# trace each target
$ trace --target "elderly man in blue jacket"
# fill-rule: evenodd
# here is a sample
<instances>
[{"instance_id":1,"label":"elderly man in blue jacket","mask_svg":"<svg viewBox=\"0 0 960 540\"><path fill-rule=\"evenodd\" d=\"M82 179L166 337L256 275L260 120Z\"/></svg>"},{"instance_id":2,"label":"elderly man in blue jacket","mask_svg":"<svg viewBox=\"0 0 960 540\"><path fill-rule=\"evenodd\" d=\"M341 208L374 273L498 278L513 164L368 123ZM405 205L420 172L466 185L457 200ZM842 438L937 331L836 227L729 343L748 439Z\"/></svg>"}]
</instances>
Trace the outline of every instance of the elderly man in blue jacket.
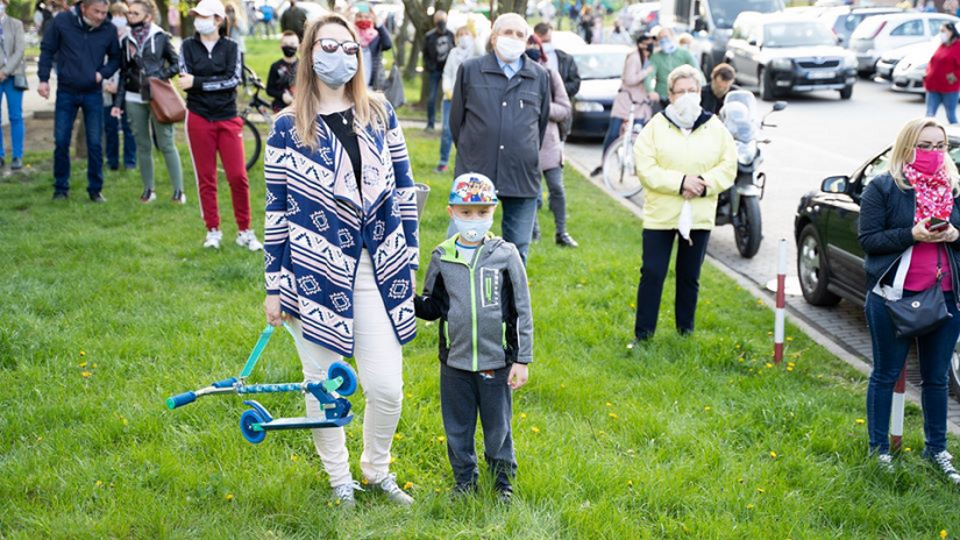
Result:
<instances>
[{"instance_id":1,"label":"elderly man in blue jacket","mask_svg":"<svg viewBox=\"0 0 960 540\"><path fill-rule=\"evenodd\" d=\"M54 199L66 199L69 191L70 169L70 150L73 124L79 109L83 109L88 153L88 195L93 202L106 202L102 194L103 176L103 160L101 143L103 126L103 100L101 90L102 81L112 76L120 67L120 50L116 27L107 23L108 0L83 0L71 9L58 14L43 37L38 74L40 82L38 90L41 97L49 99L50 92L49 81L51 70L55 57L58 81L55 110L55 143L54 166L55 188Z\"/></svg>"},{"instance_id":2,"label":"elderly man in blue jacket","mask_svg":"<svg viewBox=\"0 0 960 540\"><path fill-rule=\"evenodd\" d=\"M450 127L457 150L455 174L480 173L493 180L502 209L502 238L515 245L525 264L533 229L541 178L539 152L549 120L551 97L550 77L545 69L525 56L530 28L523 18L513 12L499 16L492 27L491 46L494 52L465 62L457 74L451 106Z\"/></svg>"}]
</instances>

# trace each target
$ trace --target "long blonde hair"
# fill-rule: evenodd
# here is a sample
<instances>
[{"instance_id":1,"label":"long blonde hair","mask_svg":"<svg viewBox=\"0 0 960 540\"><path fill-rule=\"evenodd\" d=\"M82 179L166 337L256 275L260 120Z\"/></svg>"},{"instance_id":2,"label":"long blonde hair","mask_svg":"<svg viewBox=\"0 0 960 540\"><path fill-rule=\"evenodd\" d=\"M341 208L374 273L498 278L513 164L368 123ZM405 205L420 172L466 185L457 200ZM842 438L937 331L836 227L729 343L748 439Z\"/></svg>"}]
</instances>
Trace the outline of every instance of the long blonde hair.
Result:
<instances>
[{"instance_id":1,"label":"long blonde hair","mask_svg":"<svg viewBox=\"0 0 960 540\"><path fill-rule=\"evenodd\" d=\"M897 137L892 150L889 165L889 170L900 190L913 189L903 172L904 165L912 163L915 157L915 149L922 131L927 128L935 128L942 131L946 145L944 163L953 191L956 195L960 189L958 182L959 173L949 151L949 138L943 125L931 118L918 118L906 122Z\"/></svg>"},{"instance_id":2,"label":"long blonde hair","mask_svg":"<svg viewBox=\"0 0 960 540\"><path fill-rule=\"evenodd\" d=\"M295 117L295 129L304 145L315 151L319 148L319 138L315 137L321 82L314 72L313 65L313 49L320 29L327 24L339 24L349 31L354 41L358 40L356 33L347 20L339 14L328 14L309 24L305 32L300 48L300 57L296 77L296 90L293 102L284 112L292 110ZM345 86L346 97L354 103L354 116L357 123L367 128L373 124L378 131L385 131L387 124L387 111L381 94L369 92L363 74L363 59L358 50L357 56L358 62L357 74Z\"/></svg>"}]
</instances>

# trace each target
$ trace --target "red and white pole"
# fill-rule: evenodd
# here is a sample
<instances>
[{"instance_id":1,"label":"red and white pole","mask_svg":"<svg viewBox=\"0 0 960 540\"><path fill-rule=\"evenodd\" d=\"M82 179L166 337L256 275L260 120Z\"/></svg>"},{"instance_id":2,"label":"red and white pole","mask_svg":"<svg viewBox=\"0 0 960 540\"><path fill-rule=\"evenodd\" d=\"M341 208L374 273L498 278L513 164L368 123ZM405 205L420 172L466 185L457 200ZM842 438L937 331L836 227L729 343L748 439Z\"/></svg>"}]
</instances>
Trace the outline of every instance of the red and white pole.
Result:
<instances>
[{"instance_id":1,"label":"red and white pole","mask_svg":"<svg viewBox=\"0 0 960 540\"><path fill-rule=\"evenodd\" d=\"M774 362L778 364L782 362L784 349L785 303L785 284L787 268L787 239L781 238L779 245L779 255L777 281L775 320Z\"/></svg>"},{"instance_id":2,"label":"red and white pole","mask_svg":"<svg viewBox=\"0 0 960 540\"><path fill-rule=\"evenodd\" d=\"M891 451L899 451L901 446L904 424L905 394L905 387L907 370L907 366L905 362L899 378L894 388L891 415L890 435Z\"/></svg>"}]
</instances>

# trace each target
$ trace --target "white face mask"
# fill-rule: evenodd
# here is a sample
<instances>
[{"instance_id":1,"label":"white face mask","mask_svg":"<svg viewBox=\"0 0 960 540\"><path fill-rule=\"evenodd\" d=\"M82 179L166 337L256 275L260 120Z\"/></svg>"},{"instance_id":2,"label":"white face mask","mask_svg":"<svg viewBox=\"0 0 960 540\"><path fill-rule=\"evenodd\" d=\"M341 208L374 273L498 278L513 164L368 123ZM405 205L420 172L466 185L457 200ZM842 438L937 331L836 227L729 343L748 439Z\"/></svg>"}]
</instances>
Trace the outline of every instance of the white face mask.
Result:
<instances>
[{"instance_id":1,"label":"white face mask","mask_svg":"<svg viewBox=\"0 0 960 540\"><path fill-rule=\"evenodd\" d=\"M482 220L466 220L460 219L454 216L453 219L455 225L462 238L469 242L476 242L484 238L486 234L492 226L493 222L493 218Z\"/></svg>"},{"instance_id":2,"label":"white face mask","mask_svg":"<svg viewBox=\"0 0 960 540\"><path fill-rule=\"evenodd\" d=\"M199 18L194 20L194 27L196 31L202 35L208 35L212 34L217 31L217 26L215 20L212 18Z\"/></svg>"},{"instance_id":3,"label":"white face mask","mask_svg":"<svg viewBox=\"0 0 960 540\"><path fill-rule=\"evenodd\" d=\"M671 105L674 111L681 121L686 124L691 125L697 120L701 112L701 94L698 92L688 92L681 96Z\"/></svg>"},{"instance_id":4,"label":"white face mask","mask_svg":"<svg viewBox=\"0 0 960 540\"><path fill-rule=\"evenodd\" d=\"M121 32L125 30L128 26L128 22L126 18L120 17L114 17L111 21L117 28Z\"/></svg>"},{"instance_id":5,"label":"white face mask","mask_svg":"<svg viewBox=\"0 0 960 540\"><path fill-rule=\"evenodd\" d=\"M496 43L496 51L505 62L515 62L523 55L526 50L526 45L524 41L506 36L498 36Z\"/></svg>"},{"instance_id":6,"label":"white face mask","mask_svg":"<svg viewBox=\"0 0 960 540\"><path fill-rule=\"evenodd\" d=\"M473 49L474 45L474 41L472 37L473 36L465 35L460 38L458 45L461 49L468 51Z\"/></svg>"},{"instance_id":7,"label":"white face mask","mask_svg":"<svg viewBox=\"0 0 960 540\"><path fill-rule=\"evenodd\" d=\"M554 52L555 52L556 48L555 47L552 43L543 43L542 46L543 49L546 54L550 54Z\"/></svg>"},{"instance_id":8,"label":"white face mask","mask_svg":"<svg viewBox=\"0 0 960 540\"><path fill-rule=\"evenodd\" d=\"M948 43L950 40L950 35L947 33L941 32L939 35L941 43L944 44Z\"/></svg>"}]
</instances>

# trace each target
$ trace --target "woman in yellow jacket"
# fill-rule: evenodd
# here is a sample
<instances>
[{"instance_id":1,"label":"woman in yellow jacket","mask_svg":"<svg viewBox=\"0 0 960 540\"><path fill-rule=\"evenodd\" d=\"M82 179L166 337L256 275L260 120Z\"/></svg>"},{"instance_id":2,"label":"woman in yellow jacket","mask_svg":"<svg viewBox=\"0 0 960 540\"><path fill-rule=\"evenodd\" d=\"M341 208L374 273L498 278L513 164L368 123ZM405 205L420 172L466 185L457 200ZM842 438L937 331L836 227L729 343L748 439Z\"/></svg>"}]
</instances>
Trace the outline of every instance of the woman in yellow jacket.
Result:
<instances>
[{"instance_id":1,"label":"woman in yellow jacket","mask_svg":"<svg viewBox=\"0 0 960 540\"><path fill-rule=\"evenodd\" d=\"M641 279L638 287L635 335L638 343L651 338L655 332L664 282L668 269L674 240L680 236L676 264L676 289L675 312L677 330L682 334L693 333L699 285L699 277L711 230L714 226L718 195L733 185L737 170L736 146L733 139L720 120L700 107L700 76L698 71L690 66L680 66L670 73L668 80L669 104L662 113L655 115L640 133L634 148L638 175L646 191Z\"/></svg>"}]
</instances>

